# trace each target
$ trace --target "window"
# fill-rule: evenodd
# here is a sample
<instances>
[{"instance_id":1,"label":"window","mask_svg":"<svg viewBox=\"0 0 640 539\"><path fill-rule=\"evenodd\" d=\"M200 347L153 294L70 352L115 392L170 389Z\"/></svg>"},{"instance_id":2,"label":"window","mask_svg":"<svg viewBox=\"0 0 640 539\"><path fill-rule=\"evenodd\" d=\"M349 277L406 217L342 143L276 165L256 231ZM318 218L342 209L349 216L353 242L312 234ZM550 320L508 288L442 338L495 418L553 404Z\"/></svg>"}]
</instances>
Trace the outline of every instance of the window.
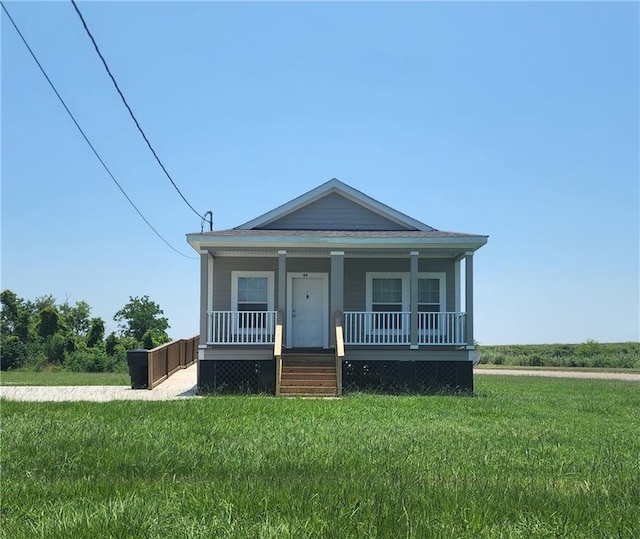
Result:
<instances>
[{"instance_id":1,"label":"window","mask_svg":"<svg viewBox=\"0 0 640 539\"><path fill-rule=\"evenodd\" d=\"M372 312L402 312L403 308L402 296L403 288L401 278L372 278L371 286L372 288ZM401 317L380 315L374 318L374 329L401 329Z\"/></svg>"},{"instance_id":2,"label":"window","mask_svg":"<svg viewBox=\"0 0 640 539\"><path fill-rule=\"evenodd\" d=\"M424 278L418 277L418 313L437 313L442 311L440 287L441 283L441 279L436 277ZM433 315L419 315L419 329L438 329L439 320L439 316Z\"/></svg>"},{"instance_id":3,"label":"window","mask_svg":"<svg viewBox=\"0 0 640 539\"><path fill-rule=\"evenodd\" d=\"M244 272L232 271L232 309L241 313L256 313L254 314L239 314L237 324L239 329L266 328L267 324L267 317L265 313L274 309L274 272Z\"/></svg>"},{"instance_id":4,"label":"window","mask_svg":"<svg viewBox=\"0 0 640 539\"><path fill-rule=\"evenodd\" d=\"M399 331L408 329L407 321L403 320L407 317L401 313L408 311L408 277L403 273L379 273L367 273L366 291L367 297L367 311L381 314L373 315L371 322L372 330L391 331Z\"/></svg>"},{"instance_id":5,"label":"window","mask_svg":"<svg viewBox=\"0 0 640 539\"><path fill-rule=\"evenodd\" d=\"M375 313L407 313L411 312L410 297L410 272L395 273L367 272L366 277L366 310ZM418 327L420 331L437 330L439 326L440 316L436 314L445 311L446 274L442 272L420 272L418 276ZM408 331L409 319L408 315L391 315L385 316L374 316L373 323L373 329L384 330L404 330Z\"/></svg>"}]
</instances>

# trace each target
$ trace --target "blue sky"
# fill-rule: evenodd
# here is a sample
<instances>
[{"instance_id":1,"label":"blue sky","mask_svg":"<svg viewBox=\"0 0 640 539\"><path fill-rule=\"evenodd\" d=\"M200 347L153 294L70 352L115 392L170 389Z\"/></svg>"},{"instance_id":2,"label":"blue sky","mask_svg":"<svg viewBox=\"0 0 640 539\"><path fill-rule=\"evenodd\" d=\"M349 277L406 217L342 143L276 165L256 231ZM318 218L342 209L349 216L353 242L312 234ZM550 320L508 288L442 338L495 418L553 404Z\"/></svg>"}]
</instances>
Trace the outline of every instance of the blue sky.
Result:
<instances>
[{"instance_id":1,"label":"blue sky","mask_svg":"<svg viewBox=\"0 0 640 539\"><path fill-rule=\"evenodd\" d=\"M476 337L481 344L640 340L639 4L635 2L539 3L363 3L81 2L79 6L124 93L160 157L189 201L201 212L212 209L217 230L239 225L334 177L407 214L440 229L490 235L489 243L476 254ZM2 18L2 285L29 299L52 292L60 300L87 300L113 330L112 316L131 296L147 294L161 305L169 319L173 338L197 334L199 263L173 253L146 227L106 174L72 124L3 13ZM70 2L6 2L7 8L88 136L135 203L167 240L191 257L184 234L200 230L200 221L178 196L154 160L114 90Z\"/></svg>"}]
</instances>

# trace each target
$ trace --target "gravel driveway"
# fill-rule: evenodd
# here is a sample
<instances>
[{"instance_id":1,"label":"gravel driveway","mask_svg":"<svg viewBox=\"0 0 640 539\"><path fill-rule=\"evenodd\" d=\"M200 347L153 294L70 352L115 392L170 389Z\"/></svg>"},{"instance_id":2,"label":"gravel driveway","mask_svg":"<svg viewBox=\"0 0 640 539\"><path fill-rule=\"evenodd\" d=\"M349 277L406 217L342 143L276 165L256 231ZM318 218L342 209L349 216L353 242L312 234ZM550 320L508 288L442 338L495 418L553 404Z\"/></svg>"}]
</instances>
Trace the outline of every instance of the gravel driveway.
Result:
<instances>
[{"instance_id":1,"label":"gravel driveway","mask_svg":"<svg viewBox=\"0 0 640 539\"><path fill-rule=\"evenodd\" d=\"M640 381L640 374L634 373L608 372L591 372L559 370L537 370L515 369L481 369L475 368L473 374L488 375L530 376L562 378L593 379L623 380L630 381Z\"/></svg>"},{"instance_id":2,"label":"gravel driveway","mask_svg":"<svg viewBox=\"0 0 640 539\"><path fill-rule=\"evenodd\" d=\"M188 368L177 372L164 382L152 390L134 390L127 386L0 386L0 397L11 400L28 401L93 401L102 402L118 400L174 400L195 397L196 393L197 365Z\"/></svg>"}]
</instances>

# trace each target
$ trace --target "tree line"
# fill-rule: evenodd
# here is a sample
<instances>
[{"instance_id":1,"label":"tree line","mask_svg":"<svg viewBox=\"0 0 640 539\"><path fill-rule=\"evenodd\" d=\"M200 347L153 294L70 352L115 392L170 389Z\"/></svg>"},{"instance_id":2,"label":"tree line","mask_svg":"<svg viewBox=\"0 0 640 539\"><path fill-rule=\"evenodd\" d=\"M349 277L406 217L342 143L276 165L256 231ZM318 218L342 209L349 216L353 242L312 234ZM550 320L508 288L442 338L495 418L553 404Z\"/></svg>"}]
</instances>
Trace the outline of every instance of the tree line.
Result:
<instances>
[{"instance_id":1,"label":"tree line","mask_svg":"<svg viewBox=\"0 0 640 539\"><path fill-rule=\"evenodd\" d=\"M27 368L39 370L50 365L76 371L109 372L127 369L126 354L128 349L143 348L150 349L169 341L167 330L170 326L160 306L147 296L133 297L112 317L119 329L105 336L105 322L101 317L91 317L91 306L83 300L71 304L67 301L60 303L51 295L39 297L32 301L23 299L9 289L0 292L1 309L0 324L0 370Z\"/></svg>"}]
</instances>

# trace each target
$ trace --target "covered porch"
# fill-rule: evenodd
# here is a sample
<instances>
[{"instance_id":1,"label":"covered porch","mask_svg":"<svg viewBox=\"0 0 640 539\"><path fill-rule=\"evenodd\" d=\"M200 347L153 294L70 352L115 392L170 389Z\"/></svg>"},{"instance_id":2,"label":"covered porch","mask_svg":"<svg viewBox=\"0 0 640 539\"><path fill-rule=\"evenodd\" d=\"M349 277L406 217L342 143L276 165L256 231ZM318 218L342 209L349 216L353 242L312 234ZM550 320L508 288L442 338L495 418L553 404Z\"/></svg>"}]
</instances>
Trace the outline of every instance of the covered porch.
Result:
<instances>
[{"instance_id":1,"label":"covered porch","mask_svg":"<svg viewBox=\"0 0 640 539\"><path fill-rule=\"evenodd\" d=\"M342 323L345 350L369 348L382 350L389 347L413 350L438 348L473 349L473 251L424 253L417 251L394 252L332 251L306 251L277 249L268 254L263 251L231 257L226 253L206 251L201 253L201 350L241 348L268 348L274 346L278 312L282 325L284 349L334 349L336 345L334 321L337 313Z\"/></svg>"}]
</instances>

